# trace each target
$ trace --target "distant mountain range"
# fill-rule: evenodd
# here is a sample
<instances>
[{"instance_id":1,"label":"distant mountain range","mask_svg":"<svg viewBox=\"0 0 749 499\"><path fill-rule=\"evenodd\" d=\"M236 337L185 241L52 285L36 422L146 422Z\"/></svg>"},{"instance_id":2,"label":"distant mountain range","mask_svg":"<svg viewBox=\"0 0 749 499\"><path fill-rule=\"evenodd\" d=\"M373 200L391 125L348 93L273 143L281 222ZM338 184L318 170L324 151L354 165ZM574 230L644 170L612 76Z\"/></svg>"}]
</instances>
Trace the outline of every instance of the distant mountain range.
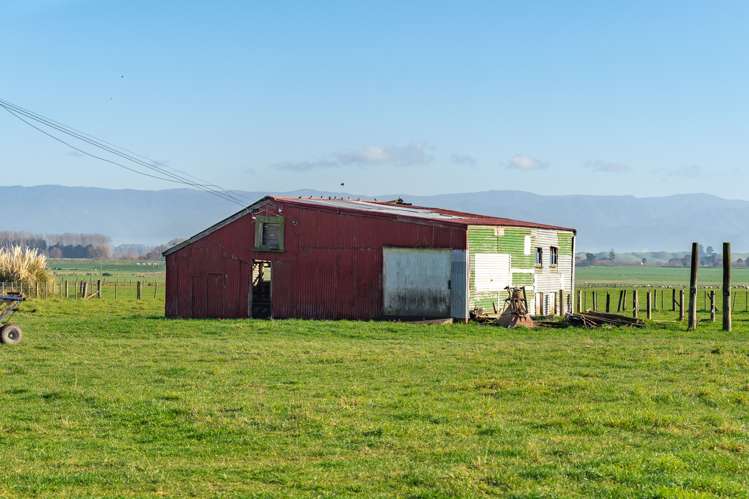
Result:
<instances>
[{"instance_id":1,"label":"distant mountain range","mask_svg":"<svg viewBox=\"0 0 749 499\"><path fill-rule=\"evenodd\" d=\"M418 196L403 194L380 195L376 199L393 199L399 197L419 205L433 206L578 228L578 251L602 251L613 248L619 251L658 250L673 251L688 250L691 240L716 247L723 241L731 241L736 251L749 250L749 201L729 200L705 194L691 194L657 197L567 195L549 196L517 191L484 191L480 192ZM241 208L204 193L188 189L175 189L156 191L57 186L57 185L28 187L10 186L0 188L3 215L0 230L17 230L38 233L100 233L110 236L115 244L124 243L160 244L177 237L188 237ZM323 195L354 196L349 194L303 190L278 194L291 195ZM236 192L251 202L263 196L268 192Z\"/></svg>"}]
</instances>

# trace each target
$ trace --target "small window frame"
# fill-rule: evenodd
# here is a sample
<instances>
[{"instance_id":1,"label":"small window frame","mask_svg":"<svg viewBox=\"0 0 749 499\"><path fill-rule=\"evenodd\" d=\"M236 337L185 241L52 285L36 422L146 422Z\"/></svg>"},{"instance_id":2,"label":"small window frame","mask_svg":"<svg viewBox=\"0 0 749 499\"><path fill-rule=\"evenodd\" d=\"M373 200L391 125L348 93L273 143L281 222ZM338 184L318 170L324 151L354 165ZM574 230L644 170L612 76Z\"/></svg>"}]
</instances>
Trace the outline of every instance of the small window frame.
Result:
<instances>
[{"instance_id":1,"label":"small window frame","mask_svg":"<svg viewBox=\"0 0 749 499\"><path fill-rule=\"evenodd\" d=\"M559 248L554 246L552 246L548 249L550 249L550 266L555 268L558 266L559 260Z\"/></svg>"},{"instance_id":2,"label":"small window frame","mask_svg":"<svg viewBox=\"0 0 749 499\"><path fill-rule=\"evenodd\" d=\"M542 268L543 266L543 248L541 247L536 247L535 250L535 267L538 268Z\"/></svg>"},{"instance_id":3,"label":"small window frame","mask_svg":"<svg viewBox=\"0 0 749 499\"><path fill-rule=\"evenodd\" d=\"M254 248L258 251L283 252L285 245L284 216L257 216L255 219L255 243ZM279 227L278 234L278 247L273 247L263 244L263 233L265 225L275 225Z\"/></svg>"}]
</instances>

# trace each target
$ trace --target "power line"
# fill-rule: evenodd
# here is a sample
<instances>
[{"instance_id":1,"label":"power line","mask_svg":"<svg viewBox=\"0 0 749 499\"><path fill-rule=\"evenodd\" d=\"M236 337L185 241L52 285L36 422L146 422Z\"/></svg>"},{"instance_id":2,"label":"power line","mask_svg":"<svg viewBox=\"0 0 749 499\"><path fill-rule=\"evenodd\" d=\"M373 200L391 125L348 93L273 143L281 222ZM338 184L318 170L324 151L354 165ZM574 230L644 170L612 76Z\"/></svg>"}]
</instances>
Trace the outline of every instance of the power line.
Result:
<instances>
[{"instance_id":1,"label":"power line","mask_svg":"<svg viewBox=\"0 0 749 499\"><path fill-rule=\"evenodd\" d=\"M152 159L117 145L111 143L101 138L66 125L40 113L29 110L5 100L0 99L0 107L10 107L34 119L42 121L49 126L59 129L65 129L79 137L83 137L118 150L123 151L137 158L152 163L156 165L160 165L160 163ZM220 186L210 183L204 179L194 176L186 172L177 170L178 172L204 185L222 190Z\"/></svg>"},{"instance_id":2,"label":"power line","mask_svg":"<svg viewBox=\"0 0 749 499\"><path fill-rule=\"evenodd\" d=\"M244 201L218 187L214 187L191 181L179 175L172 173L162 166L148 161L141 160L131 154L127 154L115 146L110 146L87 134L73 130L69 127L10 103L0 100L0 106L13 111L16 117L20 114L30 119L61 132L67 135L92 145L159 174L170 178L177 183L181 183L213 194L225 200L244 205ZM99 156L93 155L99 160Z\"/></svg>"},{"instance_id":3,"label":"power line","mask_svg":"<svg viewBox=\"0 0 749 499\"><path fill-rule=\"evenodd\" d=\"M159 163L148 158L100 139L92 135L75 129L45 116L23 108L0 98L0 106L10 114L35 130L56 141L86 156L106 162L137 174L160 180L189 186L208 193L230 202L245 206L248 202L215 184L209 184L186 173L178 174ZM40 127L42 126L53 129L74 139L88 144L152 172L150 173L98 155L76 146ZM192 177L192 181L187 177Z\"/></svg>"}]
</instances>

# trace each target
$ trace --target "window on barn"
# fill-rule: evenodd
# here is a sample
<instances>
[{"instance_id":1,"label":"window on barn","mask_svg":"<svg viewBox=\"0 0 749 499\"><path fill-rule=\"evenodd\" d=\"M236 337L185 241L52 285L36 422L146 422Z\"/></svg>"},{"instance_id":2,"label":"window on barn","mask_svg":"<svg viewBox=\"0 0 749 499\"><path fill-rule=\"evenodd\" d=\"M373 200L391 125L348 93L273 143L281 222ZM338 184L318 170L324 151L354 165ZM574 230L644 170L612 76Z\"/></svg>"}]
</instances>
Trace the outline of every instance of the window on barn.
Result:
<instances>
[{"instance_id":1,"label":"window on barn","mask_svg":"<svg viewBox=\"0 0 749 499\"><path fill-rule=\"evenodd\" d=\"M539 247L536 248L535 265L538 267L542 267L543 263L543 248Z\"/></svg>"},{"instance_id":2,"label":"window on barn","mask_svg":"<svg viewBox=\"0 0 749 499\"><path fill-rule=\"evenodd\" d=\"M557 266L558 264L558 248L556 247L550 247L550 265L553 266Z\"/></svg>"},{"instance_id":3,"label":"window on barn","mask_svg":"<svg viewBox=\"0 0 749 499\"><path fill-rule=\"evenodd\" d=\"M257 216L255 222L255 249L263 251L284 251L284 221L283 217L277 216Z\"/></svg>"}]
</instances>

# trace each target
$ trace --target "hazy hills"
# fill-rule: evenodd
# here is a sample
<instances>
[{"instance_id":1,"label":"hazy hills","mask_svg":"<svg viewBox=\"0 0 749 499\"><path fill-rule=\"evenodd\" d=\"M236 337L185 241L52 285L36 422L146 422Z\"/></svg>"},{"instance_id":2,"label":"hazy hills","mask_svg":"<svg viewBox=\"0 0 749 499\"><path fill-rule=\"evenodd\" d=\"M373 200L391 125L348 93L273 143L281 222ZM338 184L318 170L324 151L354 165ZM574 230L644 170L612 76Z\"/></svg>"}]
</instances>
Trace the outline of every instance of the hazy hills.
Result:
<instances>
[{"instance_id":1,"label":"hazy hills","mask_svg":"<svg viewBox=\"0 0 749 499\"><path fill-rule=\"evenodd\" d=\"M592 251L614 248L619 251L652 250L686 250L693 239L716 247L724 240L732 241L736 250L749 250L749 201L729 200L702 194L690 194L662 197L640 198L629 196L547 196L517 191L483 191L485 192L414 196L406 194L382 195L378 199L401 197L416 204L435 206L574 227L579 230L578 249ZM20 230L40 233L93 232L109 235L115 243L132 242L158 244L176 237L186 237L236 211L239 207L203 193L187 189L151 191L52 186L17 187L0 187L4 218L0 230ZM240 192L245 199L254 200L266 194L262 192ZM295 191L287 194L326 194L313 191Z\"/></svg>"}]
</instances>

